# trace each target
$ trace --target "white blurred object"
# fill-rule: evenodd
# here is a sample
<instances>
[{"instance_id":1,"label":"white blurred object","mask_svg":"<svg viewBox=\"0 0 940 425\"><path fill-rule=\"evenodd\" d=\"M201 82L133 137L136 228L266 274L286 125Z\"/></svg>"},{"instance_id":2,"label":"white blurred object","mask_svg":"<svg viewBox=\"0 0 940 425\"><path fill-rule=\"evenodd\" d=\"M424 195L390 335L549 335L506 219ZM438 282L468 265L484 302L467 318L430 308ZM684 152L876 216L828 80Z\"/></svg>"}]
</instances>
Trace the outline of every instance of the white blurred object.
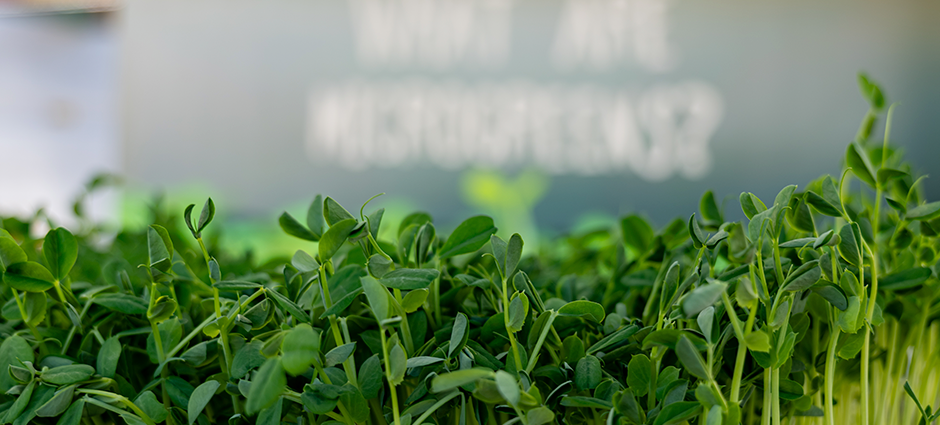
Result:
<instances>
[{"instance_id":1,"label":"white blurred object","mask_svg":"<svg viewBox=\"0 0 940 425\"><path fill-rule=\"evenodd\" d=\"M106 15L46 15L0 19L0 159L0 215L27 215L42 207L50 217L64 224L73 223L72 203L89 180L97 173L118 171L120 162L116 112L117 42ZM98 219L113 216L110 197L95 196L87 207L89 216Z\"/></svg>"}]
</instances>

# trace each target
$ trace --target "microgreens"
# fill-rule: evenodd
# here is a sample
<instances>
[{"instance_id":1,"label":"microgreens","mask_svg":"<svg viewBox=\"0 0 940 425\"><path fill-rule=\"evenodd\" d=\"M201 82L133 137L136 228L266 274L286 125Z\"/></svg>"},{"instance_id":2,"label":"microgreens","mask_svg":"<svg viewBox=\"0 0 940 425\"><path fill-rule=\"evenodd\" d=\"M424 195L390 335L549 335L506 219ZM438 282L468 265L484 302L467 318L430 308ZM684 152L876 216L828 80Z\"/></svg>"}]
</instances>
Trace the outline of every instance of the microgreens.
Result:
<instances>
[{"instance_id":1,"label":"microgreens","mask_svg":"<svg viewBox=\"0 0 940 425\"><path fill-rule=\"evenodd\" d=\"M439 233L430 214L414 212L399 223L383 222L384 208L367 213L367 201L356 216L332 198L316 196L301 220L285 212L278 221L284 232L311 244L291 257L263 262L224 249L211 225L217 208L209 198L196 218L191 204L180 217L154 209L154 224L141 231L123 230L107 244L93 225L74 233L40 219L3 219L0 237L2 323L0 327L0 424L198 424L228 423L336 425L673 424L890 423L930 423L940 417L936 402L940 388L937 253L940 230L940 202L923 203L919 182L890 138L893 105L888 108L883 142L873 142L872 131L886 104L880 87L863 75L858 84L870 108L845 154L845 168L839 176L824 176L803 187L786 186L770 201L745 192L738 199L746 220L733 222L710 190L701 198L699 212L658 229L637 214L622 218L617 228L570 235L534 247L516 233L504 240L490 216L470 217L448 234ZM41 240L30 236L40 223L53 227ZM397 226L391 239L378 238L380 227Z\"/></svg>"}]
</instances>

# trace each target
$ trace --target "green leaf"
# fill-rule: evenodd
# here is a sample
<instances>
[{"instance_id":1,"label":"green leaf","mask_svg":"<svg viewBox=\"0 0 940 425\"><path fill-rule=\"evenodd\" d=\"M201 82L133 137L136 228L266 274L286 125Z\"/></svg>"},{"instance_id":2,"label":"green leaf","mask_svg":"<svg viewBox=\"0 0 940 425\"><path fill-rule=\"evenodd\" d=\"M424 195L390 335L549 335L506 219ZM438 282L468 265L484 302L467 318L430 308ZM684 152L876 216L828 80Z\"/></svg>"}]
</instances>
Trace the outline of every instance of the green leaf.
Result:
<instances>
[{"instance_id":1,"label":"green leaf","mask_svg":"<svg viewBox=\"0 0 940 425\"><path fill-rule=\"evenodd\" d=\"M5 393L12 387L17 384L7 372L10 366L20 366L21 362L35 362L34 352L27 341L22 337L15 335L11 335L3 340L0 346L0 393Z\"/></svg>"},{"instance_id":2,"label":"green leaf","mask_svg":"<svg viewBox=\"0 0 940 425\"><path fill-rule=\"evenodd\" d=\"M749 333L745 336L745 344L749 350L759 352L769 352L771 348L770 339L767 333L762 330L756 330Z\"/></svg>"},{"instance_id":3,"label":"green leaf","mask_svg":"<svg viewBox=\"0 0 940 425\"><path fill-rule=\"evenodd\" d=\"M711 375L707 368L706 363L699 352L692 343L685 335L681 335L678 340L676 346L676 354L689 373L698 378L709 380Z\"/></svg>"},{"instance_id":4,"label":"green leaf","mask_svg":"<svg viewBox=\"0 0 940 425\"><path fill-rule=\"evenodd\" d=\"M355 228L358 223L355 219L349 218L336 222L323 234L318 245L320 260L324 262L328 261L342 246L346 241L351 231ZM327 198L328 202L331 199Z\"/></svg>"},{"instance_id":5,"label":"green leaf","mask_svg":"<svg viewBox=\"0 0 940 425\"><path fill-rule=\"evenodd\" d=\"M215 394L220 385L219 381L209 380L195 388L189 399L188 408L188 421L189 425L194 424L199 415L205 408Z\"/></svg>"},{"instance_id":6,"label":"green leaf","mask_svg":"<svg viewBox=\"0 0 940 425\"><path fill-rule=\"evenodd\" d=\"M318 194L315 197L308 208L306 219L307 228L319 239L319 235L322 235L325 228L326 227L323 212L324 210L322 196Z\"/></svg>"},{"instance_id":7,"label":"green leaf","mask_svg":"<svg viewBox=\"0 0 940 425\"><path fill-rule=\"evenodd\" d=\"M356 297L363 293L363 288L358 288L355 290L347 294L337 301L334 301L333 305L322 313L319 318L324 319L334 315L339 315L352 304Z\"/></svg>"},{"instance_id":8,"label":"green leaf","mask_svg":"<svg viewBox=\"0 0 940 425\"><path fill-rule=\"evenodd\" d=\"M634 394L641 397L645 395L649 392L651 381L651 375L652 365L650 359L644 354L639 354L632 357L628 365L627 385Z\"/></svg>"},{"instance_id":9,"label":"green leaf","mask_svg":"<svg viewBox=\"0 0 940 425\"><path fill-rule=\"evenodd\" d=\"M232 361L230 375L235 379L240 379L246 376L249 371L264 364L266 359L261 352L263 341L256 339L242 346L236 353Z\"/></svg>"},{"instance_id":10,"label":"green leaf","mask_svg":"<svg viewBox=\"0 0 940 425\"><path fill-rule=\"evenodd\" d=\"M226 291L230 291L239 292L244 290L261 288L263 286L255 282L241 281L220 281L212 284L212 286L220 290Z\"/></svg>"},{"instance_id":11,"label":"green leaf","mask_svg":"<svg viewBox=\"0 0 940 425\"><path fill-rule=\"evenodd\" d=\"M411 313L417 311L424 303L429 293L429 289L419 289L410 291L406 294L402 301L402 307L406 313Z\"/></svg>"},{"instance_id":12,"label":"green leaf","mask_svg":"<svg viewBox=\"0 0 940 425\"><path fill-rule=\"evenodd\" d=\"M319 234L315 233L300 223L291 215L285 211L281 215L278 220L279 225L284 232L291 236L308 241L319 241L320 237Z\"/></svg>"},{"instance_id":13,"label":"green leaf","mask_svg":"<svg viewBox=\"0 0 940 425\"><path fill-rule=\"evenodd\" d=\"M448 352L448 357L452 356L460 351L466 343L469 335L469 324L467 316L465 314L458 312L453 325L450 338Z\"/></svg>"},{"instance_id":14,"label":"green leaf","mask_svg":"<svg viewBox=\"0 0 940 425\"><path fill-rule=\"evenodd\" d=\"M699 402L689 402L681 401L665 406L657 417L653 425L668 425L679 424L699 414L702 407Z\"/></svg>"},{"instance_id":15,"label":"green leaf","mask_svg":"<svg viewBox=\"0 0 940 425\"><path fill-rule=\"evenodd\" d=\"M29 292L43 292L53 287L54 276L42 265L32 261L12 264L8 266L6 271L3 275L3 279L8 285L17 290Z\"/></svg>"},{"instance_id":16,"label":"green leaf","mask_svg":"<svg viewBox=\"0 0 940 425\"><path fill-rule=\"evenodd\" d=\"M480 379L495 377L492 370L484 368L470 368L442 374L436 376L432 379L430 391L433 393L439 393L448 391L461 386L473 383Z\"/></svg>"},{"instance_id":17,"label":"green leaf","mask_svg":"<svg viewBox=\"0 0 940 425\"><path fill-rule=\"evenodd\" d=\"M858 296L853 295L848 298L848 306L845 310L836 313L838 324L842 331L848 333L855 333L862 324L858 322L858 318L861 311L861 304Z\"/></svg>"},{"instance_id":18,"label":"green leaf","mask_svg":"<svg viewBox=\"0 0 940 425\"><path fill-rule=\"evenodd\" d=\"M6 270L11 265L28 261L28 258L23 250L13 239L0 234L0 270Z\"/></svg>"},{"instance_id":19,"label":"green leaf","mask_svg":"<svg viewBox=\"0 0 940 425\"><path fill-rule=\"evenodd\" d=\"M442 260L457 255L469 253L479 250L490 239L490 235L494 234L497 230L491 217L486 216L476 216L463 221L450 235L440 249L438 255Z\"/></svg>"},{"instance_id":20,"label":"green leaf","mask_svg":"<svg viewBox=\"0 0 940 425\"><path fill-rule=\"evenodd\" d=\"M932 269L925 267L918 267L904 270L882 277L879 281L879 289L886 291L895 291L913 288L925 282L932 274Z\"/></svg>"},{"instance_id":21,"label":"green leaf","mask_svg":"<svg viewBox=\"0 0 940 425\"><path fill-rule=\"evenodd\" d=\"M93 302L111 310L130 315L143 314L147 312L147 303L137 297L122 293L114 293L112 294L103 294L93 298Z\"/></svg>"},{"instance_id":22,"label":"green leaf","mask_svg":"<svg viewBox=\"0 0 940 425\"><path fill-rule=\"evenodd\" d=\"M699 202L699 208L703 219L709 222L718 223L722 223L723 221L720 210L715 199L714 193L710 190L704 193Z\"/></svg>"},{"instance_id":23,"label":"green leaf","mask_svg":"<svg viewBox=\"0 0 940 425\"><path fill-rule=\"evenodd\" d=\"M89 379L95 373L95 369L90 366L82 364L76 364L74 365L67 365L55 367L44 371L40 374L40 379L47 383L59 386L65 385L69 385Z\"/></svg>"},{"instance_id":24,"label":"green leaf","mask_svg":"<svg viewBox=\"0 0 940 425\"><path fill-rule=\"evenodd\" d=\"M13 421L21 415L26 408L33 396L33 393L37 384L36 381L30 381L16 398L14 402L6 412L6 416L1 418L0 422L5 424Z\"/></svg>"},{"instance_id":25,"label":"green leaf","mask_svg":"<svg viewBox=\"0 0 940 425\"><path fill-rule=\"evenodd\" d=\"M373 254L368 261L368 270L373 276L380 279L388 273L394 265L392 261L384 256L379 254Z\"/></svg>"},{"instance_id":26,"label":"green leaf","mask_svg":"<svg viewBox=\"0 0 940 425\"><path fill-rule=\"evenodd\" d=\"M908 210L905 216L906 220L918 220L923 221L932 220L940 216L940 201L920 205Z\"/></svg>"},{"instance_id":27,"label":"green leaf","mask_svg":"<svg viewBox=\"0 0 940 425\"><path fill-rule=\"evenodd\" d=\"M691 238L695 249L699 249L703 247L706 240L707 236L704 232L700 227L697 220L695 218L695 213L693 213L688 222L689 232Z\"/></svg>"},{"instance_id":28,"label":"green leaf","mask_svg":"<svg viewBox=\"0 0 940 425\"><path fill-rule=\"evenodd\" d=\"M546 407L542 406L529 410L526 414L527 425L543 425L551 423L555 419L555 415L553 411Z\"/></svg>"},{"instance_id":29,"label":"green leaf","mask_svg":"<svg viewBox=\"0 0 940 425\"><path fill-rule=\"evenodd\" d=\"M576 396L565 396L561 401L560 405L567 407L588 408L604 410L608 410L612 408L612 404L607 401L592 397Z\"/></svg>"},{"instance_id":30,"label":"green leaf","mask_svg":"<svg viewBox=\"0 0 940 425\"><path fill-rule=\"evenodd\" d=\"M575 369L575 383L578 388L582 390L593 389L599 384L602 378L602 374L600 362L598 358L591 355L587 355L579 360Z\"/></svg>"},{"instance_id":31,"label":"green leaf","mask_svg":"<svg viewBox=\"0 0 940 425\"><path fill-rule=\"evenodd\" d=\"M872 187L876 187L875 174L870 160L867 153L862 146L855 142L848 144L845 157L847 166L851 168L853 173L862 181Z\"/></svg>"},{"instance_id":32,"label":"green leaf","mask_svg":"<svg viewBox=\"0 0 940 425\"><path fill-rule=\"evenodd\" d=\"M162 272L167 272L172 265L173 252L173 244L168 232L164 227L154 224L149 226L148 231L148 245L149 267L154 268Z\"/></svg>"},{"instance_id":33,"label":"green leaf","mask_svg":"<svg viewBox=\"0 0 940 425\"><path fill-rule=\"evenodd\" d=\"M689 293L684 299L682 304L683 310L687 317L694 317L701 311L717 302L721 298L721 294L726 290L727 286L725 283L718 281L712 281L712 283L700 286Z\"/></svg>"},{"instance_id":34,"label":"green leaf","mask_svg":"<svg viewBox=\"0 0 940 425\"><path fill-rule=\"evenodd\" d=\"M81 397L80 399L75 400L59 419L56 423L56 425L80 425L85 402Z\"/></svg>"},{"instance_id":35,"label":"green leaf","mask_svg":"<svg viewBox=\"0 0 940 425\"><path fill-rule=\"evenodd\" d=\"M377 320L381 322L389 317L389 291L374 278L370 276L364 276L360 278L362 287L368 300L369 306L372 310Z\"/></svg>"},{"instance_id":36,"label":"green leaf","mask_svg":"<svg viewBox=\"0 0 940 425\"><path fill-rule=\"evenodd\" d=\"M301 400L306 410L316 414L324 414L328 413L334 409L339 401L341 390L340 386L325 384L317 380L315 382L305 385Z\"/></svg>"},{"instance_id":37,"label":"green leaf","mask_svg":"<svg viewBox=\"0 0 940 425\"><path fill-rule=\"evenodd\" d=\"M291 265L299 271L299 272L304 273L312 272L318 270L320 266L318 262L309 254L302 250L297 250L291 260Z\"/></svg>"},{"instance_id":38,"label":"green leaf","mask_svg":"<svg viewBox=\"0 0 940 425\"><path fill-rule=\"evenodd\" d=\"M296 326L285 335L281 343L282 360L282 364L286 372L294 376L300 375L310 367L319 354L320 346L320 331L313 329L309 324L303 323Z\"/></svg>"},{"instance_id":39,"label":"green leaf","mask_svg":"<svg viewBox=\"0 0 940 425\"><path fill-rule=\"evenodd\" d=\"M345 362L347 358L352 355L356 347L355 341L350 343L347 343L334 348L325 354L324 361L326 367L331 367Z\"/></svg>"},{"instance_id":40,"label":"green leaf","mask_svg":"<svg viewBox=\"0 0 940 425\"><path fill-rule=\"evenodd\" d=\"M842 215L839 204L834 205L815 192L811 191L807 191L805 199L806 202L813 207L820 213L832 217L841 217Z\"/></svg>"},{"instance_id":41,"label":"green leaf","mask_svg":"<svg viewBox=\"0 0 940 425\"><path fill-rule=\"evenodd\" d=\"M635 255L641 255L647 252L651 247L655 232L648 222L644 219L635 215L631 215L622 219L620 223L622 236L625 246L632 249Z\"/></svg>"},{"instance_id":42,"label":"green leaf","mask_svg":"<svg viewBox=\"0 0 940 425\"><path fill-rule=\"evenodd\" d=\"M502 370L495 371L495 381L499 392L508 403L512 406L518 406L521 398L521 392L515 378L508 373Z\"/></svg>"},{"instance_id":43,"label":"green leaf","mask_svg":"<svg viewBox=\"0 0 940 425\"><path fill-rule=\"evenodd\" d=\"M253 415L262 410L274 404L281 395L286 387L286 376L280 358L275 357L267 360L253 377L252 383L245 407L248 415Z\"/></svg>"},{"instance_id":44,"label":"green leaf","mask_svg":"<svg viewBox=\"0 0 940 425\"><path fill-rule=\"evenodd\" d=\"M383 376L381 365L381 360L378 354L375 354L362 363L360 367L358 377L362 395L367 399L371 399L377 397L380 389L382 388L382 382Z\"/></svg>"},{"instance_id":45,"label":"green leaf","mask_svg":"<svg viewBox=\"0 0 940 425\"><path fill-rule=\"evenodd\" d=\"M848 298L842 288L830 282L827 282L818 284L811 289L818 294L836 308L843 311L848 307Z\"/></svg>"},{"instance_id":46,"label":"green leaf","mask_svg":"<svg viewBox=\"0 0 940 425\"><path fill-rule=\"evenodd\" d=\"M884 187L890 182L897 179L900 179L911 176L907 172L900 170L888 168L882 168L877 171L877 178L878 184L882 187Z\"/></svg>"},{"instance_id":47,"label":"green leaf","mask_svg":"<svg viewBox=\"0 0 940 425\"><path fill-rule=\"evenodd\" d=\"M389 363L390 367L389 378L389 382L394 385L398 385L403 381L405 373L407 369L407 356L400 344L396 344L390 349L389 356Z\"/></svg>"},{"instance_id":48,"label":"green leaf","mask_svg":"<svg viewBox=\"0 0 940 425\"><path fill-rule=\"evenodd\" d=\"M353 219L355 222L354 216L350 213L336 201L330 197L326 197L323 204L323 215L326 221L331 227L344 220Z\"/></svg>"},{"instance_id":49,"label":"green leaf","mask_svg":"<svg viewBox=\"0 0 940 425\"><path fill-rule=\"evenodd\" d=\"M178 306L177 302L173 299L166 296L159 296L148 313L148 319L155 323L160 323L170 318L176 310Z\"/></svg>"},{"instance_id":50,"label":"green leaf","mask_svg":"<svg viewBox=\"0 0 940 425\"><path fill-rule=\"evenodd\" d=\"M747 192L743 192L740 196L739 199L742 209L746 216L750 221L756 215L768 209L761 200L751 193Z\"/></svg>"},{"instance_id":51,"label":"green leaf","mask_svg":"<svg viewBox=\"0 0 940 425\"><path fill-rule=\"evenodd\" d=\"M785 291L792 292L802 291L811 287L818 282L821 276L821 272L818 260L813 260L805 263L796 270L790 273L785 280L782 286Z\"/></svg>"},{"instance_id":52,"label":"green leaf","mask_svg":"<svg viewBox=\"0 0 940 425\"><path fill-rule=\"evenodd\" d=\"M64 280L68 275L77 260L78 248L77 242L73 235L66 229L60 227L50 231L46 234L42 248L43 255L46 260L52 275L59 280Z\"/></svg>"},{"instance_id":53,"label":"green leaf","mask_svg":"<svg viewBox=\"0 0 940 425\"><path fill-rule=\"evenodd\" d=\"M635 424L641 424L645 423L645 415L642 408L637 401L632 389L625 389L622 394L615 395L613 399L614 404L618 411L620 413Z\"/></svg>"},{"instance_id":54,"label":"green leaf","mask_svg":"<svg viewBox=\"0 0 940 425\"><path fill-rule=\"evenodd\" d=\"M860 231L857 223L852 223L844 225L840 230L839 235L841 239L839 246L839 254L849 263L856 266L861 265L861 252L859 243L860 237Z\"/></svg>"},{"instance_id":55,"label":"green leaf","mask_svg":"<svg viewBox=\"0 0 940 425\"><path fill-rule=\"evenodd\" d=\"M529 301L525 293L518 292L513 296L508 309L508 317L507 326L510 331L515 332L522 330L529 311Z\"/></svg>"},{"instance_id":56,"label":"green leaf","mask_svg":"<svg viewBox=\"0 0 940 425\"><path fill-rule=\"evenodd\" d=\"M558 311L559 316L572 317L580 317L598 324L603 323L606 313L603 307L598 303L586 300L576 300L563 305Z\"/></svg>"},{"instance_id":57,"label":"green leaf","mask_svg":"<svg viewBox=\"0 0 940 425\"><path fill-rule=\"evenodd\" d=\"M36 409L36 416L41 417L54 417L63 413L71 405L74 391L77 386L73 384L61 388L56 391L52 398Z\"/></svg>"},{"instance_id":58,"label":"green leaf","mask_svg":"<svg viewBox=\"0 0 940 425\"><path fill-rule=\"evenodd\" d=\"M345 383L341 388L340 400L346 408L352 420L357 423L366 423L369 418L369 414L370 410L365 398L356 387L349 383Z\"/></svg>"},{"instance_id":59,"label":"green leaf","mask_svg":"<svg viewBox=\"0 0 940 425\"><path fill-rule=\"evenodd\" d=\"M24 295L25 312L27 313L26 320L28 326L37 326L45 319L46 315L47 301L45 292L29 292Z\"/></svg>"},{"instance_id":60,"label":"green leaf","mask_svg":"<svg viewBox=\"0 0 940 425\"><path fill-rule=\"evenodd\" d=\"M301 322L309 320L309 315L295 303L286 296L275 290L269 290L264 293L275 301L281 309L286 310L294 318L296 322Z\"/></svg>"},{"instance_id":61,"label":"green leaf","mask_svg":"<svg viewBox=\"0 0 940 425\"><path fill-rule=\"evenodd\" d=\"M384 286L403 290L411 290L427 288L441 273L435 269L423 269L403 268L391 271L379 280Z\"/></svg>"},{"instance_id":62,"label":"green leaf","mask_svg":"<svg viewBox=\"0 0 940 425\"><path fill-rule=\"evenodd\" d=\"M112 336L105 341L98 353L97 358L97 365L96 370L98 374L108 378L113 378L116 371L118 361L122 351L122 346L117 336Z\"/></svg>"},{"instance_id":63,"label":"green leaf","mask_svg":"<svg viewBox=\"0 0 940 425\"><path fill-rule=\"evenodd\" d=\"M522 256L522 251L524 243L521 237L518 233L514 233L508 242L506 258L506 266L505 275L508 280L513 275L517 268Z\"/></svg>"},{"instance_id":64,"label":"green leaf","mask_svg":"<svg viewBox=\"0 0 940 425\"><path fill-rule=\"evenodd\" d=\"M215 214L215 207L214 203L211 198L208 198L201 211L196 228L196 233L201 233L212 220Z\"/></svg>"},{"instance_id":65,"label":"green leaf","mask_svg":"<svg viewBox=\"0 0 940 425\"><path fill-rule=\"evenodd\" d=\"M839 347L837 353L839 357L846 360L850 360L856 357L863 347L864 343L864 332L858 332L858 333L846 335L840 339Z\"/></svg>"},{"instance_id":66,"label":"green leaf","mask_svg":"<svg viewBox=\"0 0 940 425\"><path fill-rule=\"evenodd\" d=\"M280 425L283 407L283 398L278 398L278 400L272 405L260 411L255 425Z\"/></svg>"}]
</instances>

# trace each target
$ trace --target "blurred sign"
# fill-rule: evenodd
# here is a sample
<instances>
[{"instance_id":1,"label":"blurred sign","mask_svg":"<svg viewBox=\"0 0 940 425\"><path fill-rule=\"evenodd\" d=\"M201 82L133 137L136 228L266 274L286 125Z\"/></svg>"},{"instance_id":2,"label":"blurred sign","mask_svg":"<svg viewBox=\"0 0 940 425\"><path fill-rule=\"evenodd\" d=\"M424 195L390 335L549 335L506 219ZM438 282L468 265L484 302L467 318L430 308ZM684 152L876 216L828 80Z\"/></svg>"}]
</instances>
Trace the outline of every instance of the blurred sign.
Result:
<instances>
[{"instance_id":1,"label":"blurred sign","mask_svg":"<svg viewBox=\"0 0 940 425\"><path fill-rule=\"evenodd\" d=\"M722 99L717 89L704 81L690 80L654 85L633 93L595 83L594 76L633 66L648 74L661 74L675 68L679 55L669 36L669 2L665 0L565 0L560 4L558 19L549 29L551 42L547 60L553 72L563 77L575 76L576 82L563 83L532 81L523 76L505 80L471 81L451 77L442 79L404 78L340 82L313 93L310 104L308 152L312 159L334 161L349 169L394 168L426 162L449 171L473 167L501 168L533 165L552 174L596 175L631 171L645 180L660 181L677 174L689 179L703 178L712 164L709 142L722 119ZM511 70L514 0L353 0L350 4L357 66L368 69L410 71Z\"/></svg>"},{"instance_id":2,"label":"blurred sign","mask_svg":"<svg viewBox=\"0 0 940 425\"><path fill-rule=\"evenodd\" d=\"M334 194L346 205L356 205L382 191L426 209L446 221L467 214L466 171L485 167L513 175L531 167L547 174L543 199L534 204L534 216L542 226L563 228L584 211L645 211L660 220L692 212L702 191L713 188L720 198L734 198L744 189L769 198L785 184L805 182L824 173L838 173L841 157L867 108L855 86L855 73L864 69L885 87L889 101L901 100L893 133L926 172L937 166L926 159L940 156L940 145L928 142L940 134L940 122L930 111L940 110L940 56L936 17L940 15L940 2L900 1L767 2L663 0L483 0L155 1L135 0L122 11L125 166L131 180L150 185L204 184L241 214L268 214L321 193Z\"/></svg>"}]
</instances>

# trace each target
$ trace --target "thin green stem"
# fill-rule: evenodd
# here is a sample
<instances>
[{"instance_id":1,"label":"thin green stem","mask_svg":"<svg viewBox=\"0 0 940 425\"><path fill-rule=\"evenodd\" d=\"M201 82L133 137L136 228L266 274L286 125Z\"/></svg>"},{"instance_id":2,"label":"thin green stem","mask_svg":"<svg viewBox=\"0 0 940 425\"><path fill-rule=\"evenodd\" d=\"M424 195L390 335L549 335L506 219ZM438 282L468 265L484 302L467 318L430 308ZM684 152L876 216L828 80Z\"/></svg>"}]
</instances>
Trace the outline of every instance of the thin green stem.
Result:
<instances>
[{"instance_id":1,"label":"thin green stem","mask_svg":"<svg viewBox=\"0 0 940 425\"><path fill-rule=\"evenodd\" d=\"M383 357L387 379L389 386L393 413L394 423L396 425L401 425L401 422L397 397L396 385L392 382L390 361L389 358L389 351L384 327L382 326L380 321L379 328L380 337L383 353Z\"/></svg>"},{"instance_id":2,"label":"thin green stem","mask_svg":"<svg viewBox=\"0 0 940 425\"><path fill-rule=\"evenodd\" d=\"M831 320L831 333L829 345L827 352L826 361L825 384L826 389L825 394L825 414L828 419L829 425L835 425L833 405L833 392L835 376L835 356L840 330L833 320Z\"/></svg>"}]
</instances>

